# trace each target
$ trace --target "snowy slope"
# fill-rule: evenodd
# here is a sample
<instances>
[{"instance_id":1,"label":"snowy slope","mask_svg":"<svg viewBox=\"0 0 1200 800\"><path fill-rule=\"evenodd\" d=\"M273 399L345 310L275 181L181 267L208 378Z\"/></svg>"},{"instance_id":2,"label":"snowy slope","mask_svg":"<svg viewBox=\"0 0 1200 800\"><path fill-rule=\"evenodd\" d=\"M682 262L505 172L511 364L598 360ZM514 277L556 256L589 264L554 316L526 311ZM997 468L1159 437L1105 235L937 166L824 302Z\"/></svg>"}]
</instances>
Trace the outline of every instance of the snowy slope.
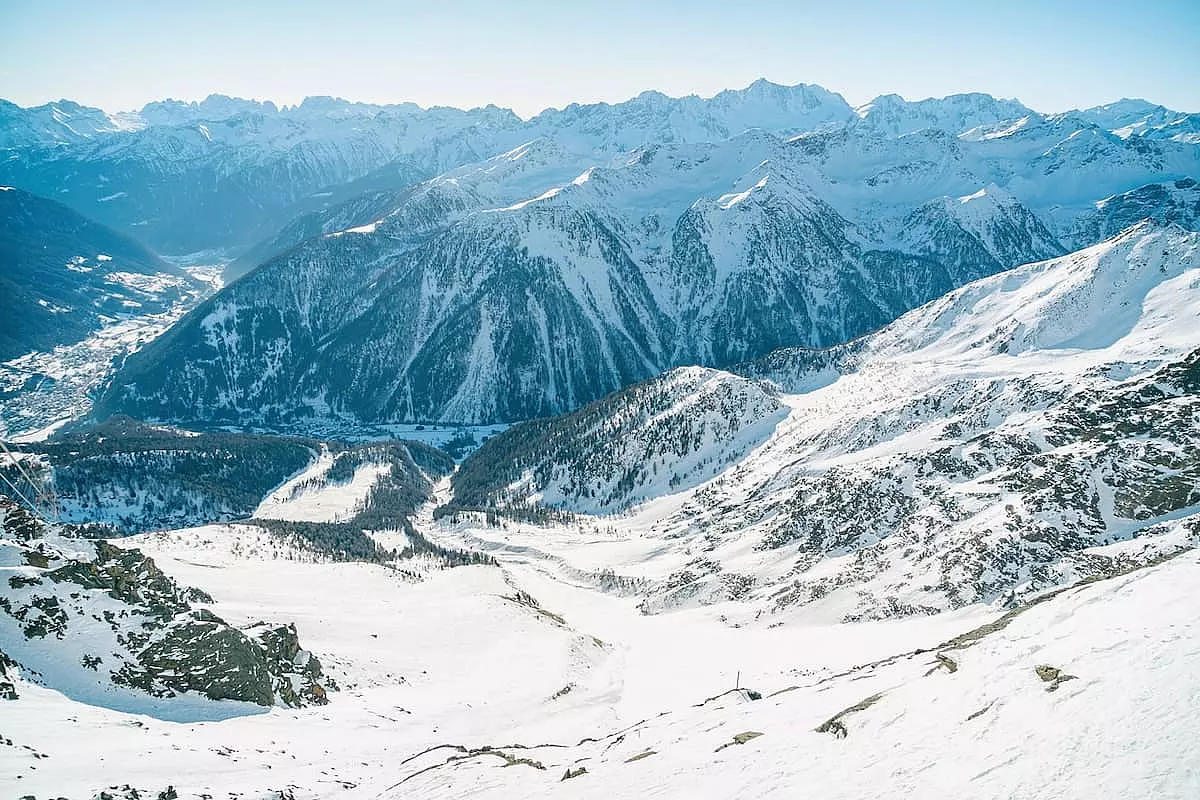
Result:
<instances>
[{"instance_id":1,"label":"snowy slope","mask_svg":"<svg viewBox=\"0 0 1200 800\"><path fill-rule=\"evenodd\" d=\"M104 134L133 131L143 127L144 122L135 115L121 114L113 115L66 100L34 107L24 108L0 99L0 149L11 149L51 144L79 144Z\"/></svg>"},{"instance_id":2,"label":"snowy slope","mask_svg":"<svg viewBox=\"0 0 1200 800\"><path fill-rule=\"evenodd\" d=\"M518 136L506 134L521 124L512 112L492 107L470 111L444 108L422 109L414 105L382 106L350 103L330 98L309 98L299 106L278 108L271 104L214 96L200 104L150 103L127 129L102 131L65 144L49 136L12 143L13 153L0 167L0 180L64 200L77 210L136 235L161 252L180 254L202 250L243 248L271 233L299 214L325 205L339 186L365 181L358 189L398 189L457 165L492 155ZM38 108L12 112L21 119L36 118Z\"/></svg>"},{"instance_id":3,"label":"snowy slope","mask_svg":"<svg viewBox=\"0 0 1200 800\"><path fill-rule=\"evenodd\" d=\"M101 541L67 538L74 531L35 521L5 498L0 501L0 521L4 524L0 547L0 569L5 581L0 600L0 652L30 680L53 689L80 704L181 721L210 720L257 713L276 703L293 707L327 702L319 661L299 649L294 628L273 627L261 622L238 629L198 603L213 602L205 592L180 586L139 551Z\"/></svg>"},{"instance_id":4,"label":"snowy slope","mask_svg":"<svg viewBox=\"0 0 1200 800\"><path fill-rule=\"evenodd\" d=\"M1150 558L1184 543L1155 526L1199 509L1196 358L1200 355L1200 234L1144 223L1092 248L978 281L908 314L874 335L826 353L782 353L761 364L737 368L757 378L775 378L791 411L762 446L700 488L675 494L642 478L626 491L660 498L609 524L618 532L611 545L582 543L522 525L499 534L487 528L469 528L478 545L502 552L530 545L567 573L600 585L604 569L625 577L650 611L735 597L767 612L810 603L837 619L927 613L972 603L1011 600L1130 559ZM519 426L488 444L487 474L505 476L527 452L551 452L542 441L522 441ZM590 501L578 491L554 503L568 509ZM538 467L551 475L572 463L566 459ZM512 503L499 482L490 502ZM584 475L573 486L590 486Z\"/></svg>"},{"instance_id":5,"label":"snowy slope","mask_svg":"<svg viewBox=\"0 0 1200 800\"><path fill-rule=\"evenodd\" d=\"M1017 103L974 94L911 102L889 95L855 112L836 95L809 84L787 87L761 82L707 99L646 93L625 103L572 106L523 121L500 109L456 110L358 104L320 97L286 108L216 96L197 104L165 102L143 110L143 128L101 134L47 151L21 147L0 164L0 178L57 193L170 249L246 246L260 238L232 268L233 278L262 265L133 361L99 408L176 421L258 424L298 431L345 425L510 422L567 411L672 367L695 363L721 368L788 346L827 347L881 327L902 313L973 279L1094 243L1144 215L1194 225L1186 186L1200 171L1200 144L1165 133L1189 119L1143 103L1043 116Z\"/></svg>"},{"instance_id":6,"label":"snowy slope","mask_svg":"<svg viewBox=\"0 0 1200 800\"><path fill-rule=\"evenodd\" d=\"M391 548L411 534L437 547L485 551L497 561L452 569L437 558L334 563L261 526L225 525L142 536L132 541L169 576L210 593L213 611L235 629L265 617L293 624L339 689L328 706L201 717L172 706L139 706L140 715L86 702L17 667L3 667L18 699L0 701L14 732L0 746L0 787L11 793L130 796L172 791L180 797L289 794L294 798L487 797L791 797L810 790L834 797L1109 798L1194 796L1194 658L1200 645L1193 587L1200 574L1197 416L1200 298L1200 234L1146 222L1094 247L973 282L868 336L831 351L787 352L739 370L777 381L779 396L752 381L701 369L679 370L596 405L594 413L510 429L478 452L493 461L521 431L558 431L556 449L534 436L525 450L564 459L545 484L497 482L505 494L488 514L453 507L448 479L412 517L410 533L373 534ZM597 514L585 471L616 476L622 461L659 464L658 474L635 471L621 498L654 497L622 515ZM332 464L323 463L279 493L294 525L327 512L304 498L327 491ZM738 460L700 486L671 486L663 471L702 462L723 449ZM575 515L517 513L548 487ZM678 451L672 434L699 431Z\"/></svg>"},{"instance_id":7,"label":"snowy slope","mask_svg":"<svg viewBox=\"0 0 1200 800\"><path fill-rule=\"evenodd\" d=\"M1178 180L1149 184L1096 201L1091 208L1077 219L1074 230L1066 235L1065 242L1086 243L1110 236L1148 217L1161 222L1175 223L1189 230L1200 230L1200 184L1193 177Z\"/></svg>"},{"instance_id":8,"label":"snowy slope","mask_svg":"<svg viewBox=\"0 0 1200 800\"><path fill-rule=\"evenodd\" d=\"M747 455L786 415L783 404L764 386L727 373L692 367L675 369L654 380L632 387L563 417L529 423L484 445L454 477L457 504L470 508L491 505L499 492L507 504L532 502L566 510L597 514L613 512L663 493L693 487Z\"/></svg>"},{"instance_id":9,"label":"snowy slope","mask_svg":"<svg viewBox=\"0 0 1200 800\"><path fill-rule=\"evenodd\" d=\"M418 152L391 177L439 175L412 188L394 186L305 218L264 247L289 253L244 276L124 370L116 385L141 412L289 426L351 419L513 419L572 408L655 374L574 414L513 427L481 448L450 480L450 459L408 444L326 449L300 473L269 480L253 522L144 534L119 546L18 534L8 512L0 555L0 796L329 798L596 797L1068 798L1196 797L1196 584L1200 570L1200 233L1137 220L1148 215L1191 226L1195 146L1172 133L1189 120L1135 101L1052 118L979 95L853 111L823 90L762 84L707 100L647 94L625 105L572 107L521 125L485 109L492 151L458 131L436 167ZM318 99L299 112L217 97L199 104L161 103L142 111L159 166L209 147L293 147L282 163L320 173L344 155L361 172L373 145L345 133L379 116L385 130L422 113ZM295 625L311 655L288 654L284 682L315 660L340 688L327 707L289 708L278 702L283 683L252 681L254 704L116 686L103 671L124 664L153 672L151 686L172 691L230 653L258 653L262 618ZM185 669L145 657L145 636L190 645ZM100 132L87 138L105 158L127 152ZM230 168L281 163L261 153ZM676 363L740 362L721 371Z\"/></svg>"},{"instance_id":10,"label":"snowy slope","mask_svg":"<svg viewBox=\"0 0 1200 800\"><path fill-rule=\"evenodd\" d=\"M1190 766L1196 724L1187 701L1198 689L1190 663L1199 639L1191 590L1200 571L1194 551L1143 570L1078 587L1011 614L973 612L882 623L825 626L797 617L769 626L739 619L738 603L653 617L638 614L633 602L560 583L514 557L502 566L450 570L416 583L397 580L377 565L275 562L182 546L182 540L159 537L138 542L170 573L207 589L223 615L237 623L269 614L292 620L342 687L328 706L182 723L84 705L26 681L13 669L18 701L1 700L13 745L0 748L0 787L13 792L87 797L108 786L120 798L126 785L150 797L171 787L181 799L236 792L253 797L283 792L296 798L459 797L790 797L807 790L844 798L891 798L898 788L917 797L1053 798L1190 797L1199 787Z\"/></svg>"},{"instance_id":11,"label":"snowy slope","mask_svg":"<svg viewBox=\"0 0 1200 800\"><path fill-rule=\"evenodd\" d=\"M507 768L483 754L437 749L408 762L406 772L378 796L487 797L791 797L810 792L837 798L931 797L1050 798L1149 796L1185 798L1199 789L1191 762L1195 725L1185 711L1196 681L1184 664L1195 654L1195 624L1185 586L1198 570L1193 553L1153 570L1081 588L1014 616L947 640L942 646L853 668L836 675L804 674L786 687L755 682L761 701L737 692L670 711L590 740L505 751L536 764ZM770 660L765 652L751 651L747 660L757 664ZM386 784L381 780L362 793L365 798Z\"/></svg>"},{"instance_id":12,"label":"snowy slope","mask_svg":"<svg viewBox=\"0 0 1200 800\"><path fill-rule=\"evenodd\" d=\"M567 107L504 130L474 150L498 153L482 160L470 158L426 181L344 198L340 190L248 253L236 270L261 267L183 323L177 333L137 358L103 401L103 409L180 422L246 421L300 429L313 417L361 424L510 422L569 411L636 381L687 363L722 368L788 346L829 347L885 325L906 311L979 277L1090 245L1144 217L1195 225L1187 189L1200 169L1200 145L1149 133L1177 123L1171 115L1147 106L1042 116L1016 103L973 93L911 103L890 95L852 113L837 97L810 86L780 87L762 82L706 100L646 93L624 104ZM1135 136L1106 126L1128 125L1140 108L1147 130Z\"/></svg>"}]
</instances>

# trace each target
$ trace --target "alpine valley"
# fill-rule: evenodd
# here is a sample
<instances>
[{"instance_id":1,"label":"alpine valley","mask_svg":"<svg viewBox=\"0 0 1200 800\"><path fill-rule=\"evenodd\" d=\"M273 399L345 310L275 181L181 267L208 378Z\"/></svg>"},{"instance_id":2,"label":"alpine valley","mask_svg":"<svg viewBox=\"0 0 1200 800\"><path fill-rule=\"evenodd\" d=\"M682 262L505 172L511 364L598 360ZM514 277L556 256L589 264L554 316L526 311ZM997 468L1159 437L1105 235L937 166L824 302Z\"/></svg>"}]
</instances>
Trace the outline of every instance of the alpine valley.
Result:
<instances>
[{"instance_id":1,"label":"alpine valley","mask_svg":"<svg viewBox=\"0 0 1200 800\"><path fill-rule=\"evenodd\" d=\"M1200 600L1200 117L1135 99L1054 115L979 93L910 102L889 94L857 108L821 86L760 82L705 98L646 92L624 103L565 106L526 119L494 106L464 110L311 98L294 107L217 96L114 114L65 101L28 109L0 100L0 794L19 798L274 800L432 798L1192 798L1200 796Z\"/></svg>"}]
</instances>

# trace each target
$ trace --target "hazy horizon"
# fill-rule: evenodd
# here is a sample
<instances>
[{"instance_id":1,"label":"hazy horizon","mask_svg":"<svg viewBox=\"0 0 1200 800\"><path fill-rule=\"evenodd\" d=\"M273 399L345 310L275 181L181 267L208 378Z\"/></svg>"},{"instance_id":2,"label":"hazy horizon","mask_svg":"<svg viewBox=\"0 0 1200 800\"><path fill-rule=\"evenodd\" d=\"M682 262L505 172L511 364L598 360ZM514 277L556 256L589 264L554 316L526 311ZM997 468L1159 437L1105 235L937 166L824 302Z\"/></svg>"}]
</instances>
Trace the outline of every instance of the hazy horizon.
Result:
<instances>
[{"instance_id":1,"label":"hazy horizon","mask_svg":"<svg viewBox=\"0 0 1200 800\"><path fill-rule=\"evenodd\" d=\"M1135 6L1112 1L1055 3L1052 8L1021 0L996 8L973 8L928 0L897 10L893 4L872 0L848 9L764 0L732 7L709 0L641 4L623 0L556 5L523 0L503 6L469 1L437 4L361 2L340 5L334 18L320 2L239 4L222 0L200 6L164 6L143 0L120 0L100 6L76 0L53 5L0 0L0 96L25 107L66 99L114 112L135 110L154 100L199 101L213 93L293 106L307 96L334 96L357 102L474 108L490 104L511 109L524 118L573 103L621 102L648 90L705 97L764 78L779 84L811 83L841 94L854 107L891 92L912 100L976 91L1017 100L1046 113L1103 105L1130 96L1186 112L1200 110L1200 4L1170 0L1148 0Z\"/></svg>"},{"instance_id":2,"label":"hazy horizon","mask_svg":"<svg viewBox=\"0 0 1200 800\"><path fill-rule=\"evenodd\" d=\"M804 82L784 83L766 78L759 78L746 85L724 87L715 91L672 94L650 87L623 98L612 100L577 101L555 106L548 106L531 113L522 113L516 109L494 103L470 106L442 103L424 104L409 100L366 100L336 95L307 95L296 102L283 102L267 97L248 97L213 91L205 95L187 98L170 96L151 99L137 106L129 108L112 108L90 103L75 97L59 97L32 104L16 104L24 108L52 105L61 102L74 102L86 107L98 108L109 114L138 113L149 103L162 102L201 103L210 97L225 97L235 100L259 103L271 103L281 110L296 107L308 99L330 97L335 100L358 104L385 106L416 105L425 110L438 107L471 110L492 106L511 111L526 120L548 111L561 110L571 105L616 104L630 101L645 93L658 92L676 99L693 96L706 100L726 91L742 91L758 80L789 88L801 85L816 86L842 96L851 107L858 108L870 103L884 95L895 94L910 102L943 98L951 95L908 96L895 92L885 92L857 103L833 87ZM1126 100L1143 100L1170 108L1174 111L1186 113L1199 113L1190 108L1179 108L1160 103L1153 97L1115 97L1101 103L1085 105L1079 104L1063 108L1048 109L1036 107L1019 97L994 95L998 99L1021 102L1037 113L1059 113L1102 106ZM0 100L14 101L7 97L0 96ZM969 91L950 94L973 94Z\"/></svg>"}]
</instances>

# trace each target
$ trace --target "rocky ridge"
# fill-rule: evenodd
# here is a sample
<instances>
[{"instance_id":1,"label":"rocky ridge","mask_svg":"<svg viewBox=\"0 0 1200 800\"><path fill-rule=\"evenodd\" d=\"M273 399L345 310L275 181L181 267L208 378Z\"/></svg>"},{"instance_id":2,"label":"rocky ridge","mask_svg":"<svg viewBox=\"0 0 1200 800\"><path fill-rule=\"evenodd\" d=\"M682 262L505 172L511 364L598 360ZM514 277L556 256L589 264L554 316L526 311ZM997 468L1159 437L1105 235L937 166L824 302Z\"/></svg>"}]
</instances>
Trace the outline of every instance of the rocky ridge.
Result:
<instances>
[{"instance_id":1,"label":"rocky ridge","mask_svg":"<svg viewBox=\"0 0 1200 800\"><path fill-rule=\"evenodd\" d=\"M196 713L194 698L269 706L276 704L295 707L328 702L327 689L337 688L324 676L318 657L300 647L294 626L259 623L244 630L231 626L210 609L213 600L202 591L179 586L138 550L118 547L106 541L69 538L73 530L44 523L7 498L1 498L4 532L0 547L0 573L0 648L24 679L41 683L77 699L126 711L171 715ZM216 706L198 713L220 713Z\"/></svg>"}]
</instances>

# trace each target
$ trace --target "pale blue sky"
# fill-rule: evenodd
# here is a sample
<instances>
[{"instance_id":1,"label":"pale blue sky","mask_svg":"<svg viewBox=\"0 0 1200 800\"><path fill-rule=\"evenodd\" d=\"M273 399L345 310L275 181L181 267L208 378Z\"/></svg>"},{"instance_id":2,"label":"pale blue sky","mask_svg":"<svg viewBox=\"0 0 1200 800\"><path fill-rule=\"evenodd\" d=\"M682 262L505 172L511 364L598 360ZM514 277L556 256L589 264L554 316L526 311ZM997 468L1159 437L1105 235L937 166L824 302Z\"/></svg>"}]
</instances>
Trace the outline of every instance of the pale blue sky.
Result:
<instances>
[{"instance_id":1,"label":"pale blue sky","mask_svg":"<svg viewBox=\"0 0 1200 800\"><path fill-rule=\"evenodd\" d=\"M164 0L0 0L0 96L27 106L65 97L112 111L133 109L155 98L199 99L213 92L293 104L309 94L327 94L365 101L475 106L491 102L527 115L569 102L620 101L647 89L707 95L763 77L781 83L811 82L841 93L854 105L889 91L914 99L972 90L1020 99L1040 111L1058 111L1137 95L1177 109L1200 112L1200 0L1055 0L806 2L802 0L580 1L575 2L432 0L424 2Z\"/></svg>"}]
</instances>

